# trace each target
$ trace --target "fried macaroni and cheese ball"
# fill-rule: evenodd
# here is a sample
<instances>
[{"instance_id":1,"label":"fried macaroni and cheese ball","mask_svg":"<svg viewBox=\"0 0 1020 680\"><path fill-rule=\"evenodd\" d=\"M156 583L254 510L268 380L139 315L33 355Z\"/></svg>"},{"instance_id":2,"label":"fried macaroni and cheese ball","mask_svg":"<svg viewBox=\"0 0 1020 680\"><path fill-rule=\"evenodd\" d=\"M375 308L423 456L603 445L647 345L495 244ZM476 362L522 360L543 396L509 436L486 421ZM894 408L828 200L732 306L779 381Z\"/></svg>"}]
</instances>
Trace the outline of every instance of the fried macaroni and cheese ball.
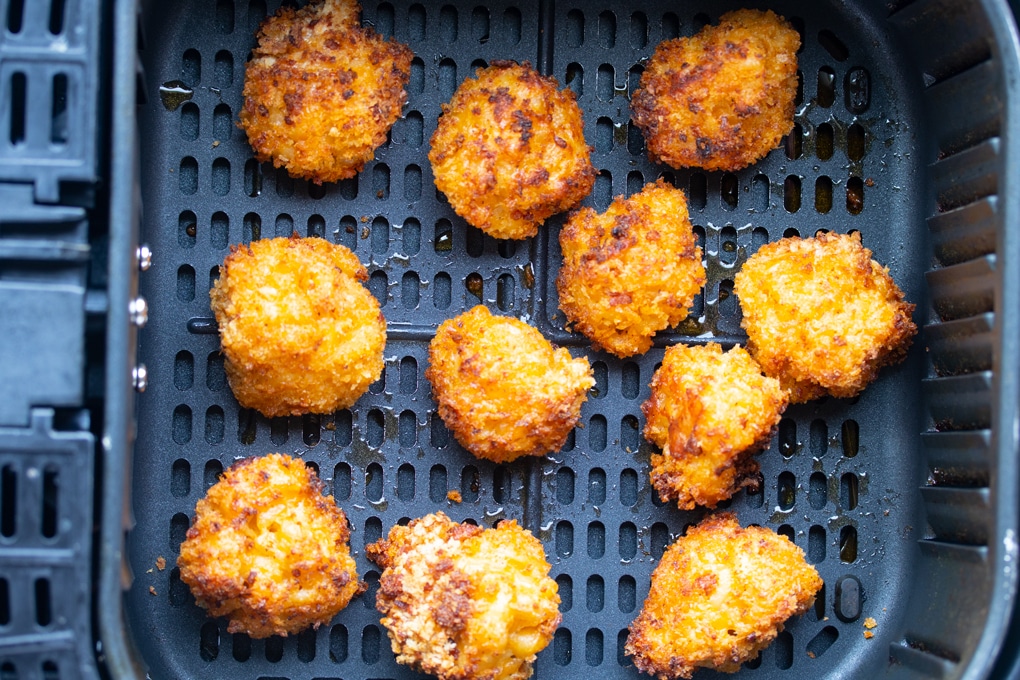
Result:
<instances>
[{"instance_id":1,"label":"fried macaroni and cheese ball","mask_svg":"<svg viewBox=\"0 0 1020 680\"><path fill-rule=\"evenodd\" d=\"M374 155L374 150L385 142L387 133L399 116L407 97L404 87L409 81L412 52L406 45L380 37L374 30L357 25L359 6L355 0L314 0L300 10L284 7L262 24L251 62L247 65L243 92L245 100L239 120L259 161L272 161L276 167L284 167L292 177L308 179L318 184L354 177Z\"/></svg>"},{"instance_id":2,"label":"fried macaroni and cheese ball","mask_svg":"<svg viewBox=\"0 0 1020 680\"><path fill-rule=\"evenodd\" d=\"M736 673L742 663L752 660L778 635L787 620L809 610L823 582L814 568L805 561L803 551L785 537L761 527L742 528L733 514L722 513L709 516L670 546L652 575L649 594L638 617L632 622L625 650L640 670L663 680L690 678L697 667Z\"/></svg>"},{"instance_id":3,"label":"fried macaroni and cheese ball","mask_svg":"<svg viewBox=\"0 0 1020 680\"><path fill-rule=\"evenodd\" d=\"M790 393L791 404L803 402L826 395L845 398L856 396L875 378L880 368L903 359L917 328L910 318L915 306L904 301L904 296L885 268L873 260L871 251L863 247L858 233L847 235L823 233L813 238L787 238L762 246L742 267L733 284L743 313L742 325L748 335L747 347L767 375L777 378Z\"/></svg>"},{"instance_id":4,"label":"fried macaroni and cheese ball","mask_svg":"<svg viewBox=\"0 0 1020 680\"><path fill-rule=\"evenodd\" d=\"M548 645L561 618L557 585L548 575L550 567L540 542L513 520L503 520L494 530L453 522L441 511L392 528L387 537L367 547L368 557L383 568L376 603L398 662L446 680L521 680L531 677L535 655Z\"/></svg>"},{"instance_id":5,"label":"fried macaroni and cheese ball","mask_svg":"<svg viewBox=\"0 0 1020 680\"><path fill-rule=\"evenodd\" d=\"M646 419L644 436L663 451L651 456L651 482L663 501L675 500L680 509L690 510L699 505L712 508L755 480L760 466L753 455L766 448L788 402L788 396L777 380L762 375L761 368L743 348L735 347L724 353L717 343L701 346L675 345L667 349L661 366L652 377L650 398L641 406Z\"/></svg>"},{"instance_id":6,"label":"fried macaroni and cheese ball","mask_svg":"<svg viewBox=\"0 0 1020 680\"><path fill-rule=\"evenodd\" d=\"M560 90L555 78L542 76L526 62L494 61L461 84L443 111L431 140L429 155L437 188L443 192L458 215L497 239L524 239L532 236L548 217L573 207L592 191L596 172L590 161L590 149L584 140L582 114L571 90Z\"/></svg>"},{"instance_id":7,"label":"fried macaroni and cheese ball","mask_svg":"<svg viewBox=\"0 0 1020 680\"><path fill-rule=\"evenodd\" d=\"M360 590L355 563L348 550L349 530L344 512L336 506L331 496L322 496L323 484L304 462L278 453L262 457L244 459L233 464L197 503L195 519L181 547L177 563L181 580L189 586L197 602L212 615L228 617L230 633L245 633L254 638L291 634L329 622Z\"/></svg>"},{"instance_id":8,"label":"fried macaroni and cheese ball","mask_svg":"<svg viewBox=\"0 0 1020 680\"><path fill-rule=\"evenodd\" d=\"M586 358L573 359L565 348L555 349L536 329L517 319L492 315L485 306L480 305L440 325L429 349L429 366L425 373L437 402L439 415L461 445L476 456L498 462L508 462L525 455L543 455L560 450L579 417L581 405L594 381L592 370Z\"/></svg>"},{"instance_id":9,"label":"fried macaroni and cheese ball","mask_svg":"<svg viewBox=\"0 0 1020 680\"><path fill-rule=\"evenodd\" d=\"M796 53L800 46L799 34L782 18L770 11L742 9L722 15L719 25L706 27L698 35L665 41L656 48L641 77L640 88L634 92L631 103L633 122L642 130L652 158L676 168L697 167L712 170L739 170L767 155L794 126L794 101L798 86Z\"/></svg>"},{"instance_id":10,"label":"fried macaroni and cheese ball","mask_svg":"<svg viewBox=\"0 0 1020 680\"><path fill-rule=\"evenodd\" d=\"M228 381L241 407L254 408L269 417L331 412L351 406L381 374L387 327L376 298L362 285L369 275L352 251L319 238L294 237L255 241L235 249L225 260L210 294L212 309L218 322Z\"/></svg>"},{"instance_id":11,"label":"fried macaroni and cheese ball","mask_svg":"<svg viewBox=\"0 0 1020 680\"><path fill-rule=\"evenodd\" d=\"M656 332L675 325L685 318L706 279L702 259L690 222L684 193L661 179L629 198L617 197L603 215L585 207L571 214L559 236L564 261L557 279L560 307L571 325L589 338L596 349L603 349L621 357L644 353L651 347L652 337Z\"/></svg>"}]
</instances>

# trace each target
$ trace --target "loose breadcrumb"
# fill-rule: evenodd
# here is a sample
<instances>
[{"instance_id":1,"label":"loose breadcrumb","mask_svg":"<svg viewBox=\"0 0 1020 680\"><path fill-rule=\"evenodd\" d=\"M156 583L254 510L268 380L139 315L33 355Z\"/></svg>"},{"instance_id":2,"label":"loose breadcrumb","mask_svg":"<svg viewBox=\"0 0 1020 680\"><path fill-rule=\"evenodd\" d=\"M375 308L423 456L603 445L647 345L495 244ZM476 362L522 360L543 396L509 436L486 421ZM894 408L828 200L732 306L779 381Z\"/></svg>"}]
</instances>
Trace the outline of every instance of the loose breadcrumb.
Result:
<instances>
[{"instance_id":1,"label":"loose breadcrumb","mask_svg":"<svg viewBox=\"0 0 1020 680\"><path fill-rule=\"evenodd\" d=\"M156 567L159 571L163 571L166 566L166 559L162 556L158 556L155 563Z\"/></svg>"},{"instance_id":2,"label":"loose breadcrumb","mask_svg":"<svg viewBox=\"0 0 1020 680\"><path fill-rule=\"evenodd\" d=\"M823 583L815 569L805 561L803 551L784 537L759 526L741 527L732 513L710 515L670 546L652 575L649 594L638 617L632 622L625 650L640 670L662 680L691 677L697 667L735 673L743 663L754 659L782 630L787 619L807 612Z\"/></svg>"},{"instance_id":3,"label":"loose breadcrumb","mask_svg":"<svg viewBox=\"0 0 1020 680\"><path fill-rule=\"evenodd\" d=\"M798 85L796 53L800 46L800 35L782 18L770 11L743 9L722 15L717 26L708 26L695 36L678 38L660 43L645 67L640 83L631 100L633 122L643 131L651 157L674 167L698 167L710 170L740 170L768 154L794 126L794 101Z\"/></svg>"},{"instance_id":4,"label":"loose breadcrumb","mask_svg":"<svg viewBox=\"0 0 1020 680\"><path fill-rule=\"evenodd\" d=\"M592 191L596 172L590 161L590 148L584 140L582 114L571 90L561 90L555 78L540 75L528 62L495 61L462 82L443 111L431 140L429 155L437 188L443 192L458 215L495 238L523 239L533 236L548 217L573 207Z\"/></svg>"},{"instance_id":5,"label":"loose breadcrumb","mask_svg":"<svg viewBox=\"0 0 1020 680\"><path fill-rule=\"evenodd\" d=\"M388 633L398 662L446 680L524 680L532 675L532 665L537 653L548 645L561 618L556 582L548 576L550 568L539 540L512 520L503 520L494 530L453 522L441 511L392 528L387 537L367 547L367 556L383 568L376 604Z\"/></svg>"},{"instance_id":6,"label":"loose breadcrumb","mask_svg":"<svg viewBox=\"0 0 1020 680\"><path fill-rule=\"evenodd\" d=\"M231 633L243 632L254 638L291 634L329 622L362 589L348 545L350 535L346 517L330 496L322 496L323 484L302 460L279 454L270 454L260 458L248 458L234 463L197 503L195 520L181 546L178 562L181 580L189 586L198 604L214 616L227 616Z\"/></svg>"},{"instance_id":7,"label":"loose breadcrumb","mask_svg":"<svg viewBox=\"0 0 1020 680\"><path fill-rule=\"evenodd\" d=\"M643 353L650 349L655 332L676 325L685 318L706 280L701 249L697 247L683 192L660 179L629 198L617 197L602 215L587 207L571 213L559 236L563 259L557 282L559 305L571 325L589 338L596 349L604 349L620 357Z\"/></svg>"},{"instance_id":8,"label":"loose breadcrumb","mask_svg":"<svg viewBox=\"0 0 1020 680\"><path fill-rule=\"evenodd\" d=\"M228 382L241 407L253 408L270 417L332 412L352 405L382 373L387 328L377 300L363 285L369 274L351 250L319 238L294 238L257 240L228 254L210 293L212 309L218 322Z\"/></svg>"},{"instance_id":9,"label":"loose breadcrumb","mask_svg":"<svg viewBox=\"0 0 1020 680\"><path fill-rule=\"evenodd\" d=\"M864 621L863 624L865 628L871 630L877 627L877 623L875 619L871 617L867 617Z\"/></svg>"},{"instance_id":10,"label":"loose breadcrumb","mask_svg":"<svg viewBox=\"0 0 1020 680\"><path fill-rule=\"evenodd\" d=\"M735 347L724 353L717 343L702 346L675 345L667 349L660 368L653 374L650 398L641 406L646 419L644 437L662 449L662 453L651 455L651 482L663 501L675 500L679 508L689 510L698 505L714 507L757 479L759 465L753 455L766 448L788 402L788 397L777 380L762 375L761 368L743 348Z\"/></svg>"},{"instance_id":11,"label":"loose breadcrumb","mask_svg":"<svg viewBox=\"0 0 1020 680\"><path fill-rule=\"evenodd\" d=\"M747 260L735 277L734 289L742 309L742 325L748 336L747 348L768 376L776 377L790 393L791 403L801 403L827 394L844 399L856 396L875 378L882 367L902 361L917 329L911 318L915 306L904 301L904 295L885 268L873 260L871 251L862 246L859 233L844 235L824 232L813 238L790 237L763 246Z\"/></svg>"},{"instance_id":12,"label":"loose breadcrumb","mask_svg":"<svg viewBox=\"0 0 1020 680\"><path fill-rule=\"evenodd\" d=\"M239 127L245 131L258 159L285 168L291 176L308 179L318 184L354 177L373 156L375 149L385 142L388 132L402 112L413 53L406 45L380 37L374 30L358 26L359 3L351 0L314 0L300 10L284 7L262 24L246 71Z\"/></svg>"},{"instance_id":13,"label":"loose breadcrumb","mask_svg":"<svg viewBox=\"0 0 1020 680\"><path fill-rule=\"evenodd\" d=\"M476 456L499 462L508 462L525 455L545 455L559 450L579 418L581 405L587 398L587 390L595 383L592 370L586 358L573 359L565 348L556 349L533 327L517 319L492 315L485 306L479 305L441 325L429 347L429 367L424 371L438 405L439 415L461 445Z\"/></svg>"},{"instance_id":14,"label":"loose breadcrumb","mask_svg":"<svg viewBox=\"0 0 1020 680\"><path fill-rule=\"evenodd\" d=\"M874 633L866 629L863 633L864 638L867 639L871 639L874 637Z\"/></svg>"},{"instance_id":15,"label":"loose breadcrumb","mask_svg":"<svg viewBox=\"0 0 1020 680\"><path fill-rule=\"evenodd\" d=\"M462 495L460 491L454 490L450 490L447 494L448 500L454 503L458 503L458 504L462 502Z\"/></svg>"}]
</instances>

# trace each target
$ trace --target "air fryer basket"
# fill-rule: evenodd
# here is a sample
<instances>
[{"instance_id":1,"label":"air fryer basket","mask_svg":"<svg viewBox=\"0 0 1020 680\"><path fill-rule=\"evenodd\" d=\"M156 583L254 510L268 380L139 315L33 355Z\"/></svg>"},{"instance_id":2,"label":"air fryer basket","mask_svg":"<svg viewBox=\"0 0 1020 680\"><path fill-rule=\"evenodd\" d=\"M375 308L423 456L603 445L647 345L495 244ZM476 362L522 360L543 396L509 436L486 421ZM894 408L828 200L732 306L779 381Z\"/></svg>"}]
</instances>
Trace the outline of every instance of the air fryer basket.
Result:
<instances>
[{"instance_id":1,"label":"air fryer basket","mask_svg":"<svg viewBox=\"0 0 1020 680\"><path fill-rule=\"evenodd\" d=\"M1015 29L1002 2L658 2L433 3L364 0L364 22L409 44L416 54L404 116L358 178L318 188L256 161L237 122L245 65L258 24L279 3L233 0L141 4L136 32L134 2L118 4L115 118L120 146L114 162L112 268L123 267L124 291L130 290L128 243L136 227L154 254L152 269L135 276L150 309L148 326L139 333L138 359L147 367L148 389L136 397L137 437L132 446L126 381L131 345L111 340L111 356L101 593L111 611L98 612L107 660L116 677L148 673L155 678L418 678L395 662L373 604L379 569L365 559L364 547L398 522L437 510L484 525L515 517L542 539L560 589L563 623L535 666L538 678L638 677L623 651L627 628L647 594L650 574L669 541L704 515L661 504L651 488L640 406L664 347L675 342L743 342L732 276L759 245L793 234L856 231L916 305L920 332L909 355L854 400L824 399L789 408L762 463L763 483L757 493L740 492L727 506L743 521L771 527L800 545L826 582L817 604L740 673L760 677L978 677L990 668L1012 609L1015 581L1017 364L1017 199L1002 188L1017 185ZM620 361L563 329L554 282L559 263L558 216L528 242L499 242L466 225L435 190L426 152L442 104L476 66L498 59L527 60L577 93L599 177L586 204L600 208L662 175L687 192L709 278L690 318L645 356ZM389 326L385 375L352 409L321 417L268 419L238 407L226 383L207 291L231 245L296 232L345 244L365 263ZM352 548L369 590L326 626L290 637L253 641L198 609L174 564L196 502L234 459L276 451L299 455L317 469L353 526ZM690 34L738 6L766 6L791 19L804 38L795 132L764 160L735 174L676 171L651 163L629 118L628 98L659 40ZM439 323L478 303L537 325L547 338L592 361L597 383L563 452L504 466L477 460L458 446L437 416L424 374L428 342ZM131 521L120 569L122 492ZM190 99L161 96L160 86L192 90ZM867 616L878 622L870 639L864 636ZM111 295L111 325L123 320ZM135 46L141 66L135 94ZM140 171L130 164L137 143Z\"/></svg>"}]
</instances>

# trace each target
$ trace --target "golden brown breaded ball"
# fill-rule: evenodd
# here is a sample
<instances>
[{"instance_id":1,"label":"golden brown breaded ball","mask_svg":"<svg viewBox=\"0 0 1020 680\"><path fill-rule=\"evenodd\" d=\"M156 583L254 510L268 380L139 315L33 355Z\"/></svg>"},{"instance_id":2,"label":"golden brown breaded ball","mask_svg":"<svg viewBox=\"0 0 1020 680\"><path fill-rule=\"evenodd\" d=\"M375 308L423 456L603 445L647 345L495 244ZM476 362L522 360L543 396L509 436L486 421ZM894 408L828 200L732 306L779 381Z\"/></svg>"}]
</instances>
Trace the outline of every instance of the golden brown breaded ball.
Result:
<instances>
[{"instance_id":1,"label":"golden brown breaded ball","mask_svg":"<svg viewBox=\"0 0 1020 680\"><path fill-rule=\"evenodd\" d=\"M197 503L195 519L181 547L177 562L181 580L189 586L198 603L212 615L229 617L228 631L260 638L293 633L329 622L360 590L355 563L348 550L349 530L345 514L335 504L332 496L322 496L323 484L302 460L279 454L270 454L264 457L243 459L233 464Z\"/></svg>"},{"instance_id":2,"label":"golden brown breaded ball","mask_svg":"<svg viewBox=\"0 0 1020 680\"><path fill-rule=\"evenodd\" d=\"M358 3L351 0L314 0L300 10L284 7L262 24L251 62L247 64L239 126L245 131L259 161L272 161L276 167L284 167L292 177L308 179L318 184L354 177L374 155L375 149L385 142L388 131L399 117L407 97L405 86L409 80L412 52L406 45L380 37L374 30L357 26Z\"/></svg>"},{"instance_id":3,"label":"golden brown breaded ball","mask_svg":"<svg viewBox=\"0 0 1020 680\"><path fill-rule=\"evenodd\" d=\"M429 155L437 188L445 194L455 212L471 224L494 237L504 239L524 239L536 235L538 227L550 216L573 207L592 191L596 172L590 161L590 149L584 140L582 114L571 90L561 90L555 78L542 76L526 62L494 61L461 84L443 111L431 140Z\"/></svg>"},{"instance_id":4,"label":"golden brown breaded ball","mask_svg":"<svg viewBox=\"0 0 1020 680\"><path fill-rule=\"evenodd\" d=\"M587 398L587 390L594 385L593 372L586 358L573 359L565 348L555 349L535 328L518 319L492 315L485 306L478 306L442 324L430 344L429 357L430 364L425 373L437 402L439 415L461 445L476 456L498 462L508 462L525 455L543 455L560 450L579 417L581 405Z\"/></svg>"},{"instance_id":5,"label":"golden brown breaded ball","mask_svg":"<svg viewBox=\"0 0 1020 680\"><path fill-rule=\"evenodd\" d=\"M559 235L563 259L557 282L559 305L571 325L589 338L596 349L603 349L621 357L644 353L651 347L652 337L657 331L674 326L685 318L706 280L701 249L696 246L684 193L661 179L629 198L617 197L602 215L589 208L582 208L572 213Z\"/></svg>"},{"instance_id":6,"label":"golden brown breaded ball","mask_svg":"<svg viewBox=\"0 0 1020 680\"><path fill-rule=\"evenodd\" d=\"M532 665L537 653L548 645L561 619L557 584L548 576L550 568L540 541L513 520L503 520L494 530L453 522L441 511L392 528L387 537L367 547L367 556L383 568L376 603L398 662L446 680L524 680L532 675Z\"/></svg>"},{"instance_id":7,"label":"golden brown breaded ball","mask_svg":"<svg viewBox=\"0 0 1020 680\"><path fill-rule=\"evenodd\" d=\"M739 170L766 156L794 126L794 101L798 86L796 53L800 46L799 34L782 18L770 11L744 9L724 14L717 26L709 26L691 38L678 38L660 43L648 62L631 102L633 122L642 130L651 158L676 168L697 167L712 170Z\"/></svg>"},{"instance_id":8,"label":"golden brown breaded ball","mask_svg":"<svg viewBox=\"0 0 1020 680\"><path fill-rule=\"evenodd\" d=\"M748 335L747 347L766 374L777 378L790 393L790 403L804 402L827 394L845 399L859 394L876 376L880 368L903 360L917 327L910 319L915 306L904 301L904 296L885 268L873 260L871 251L862 246L859 234L823 233L813 238L786 238L763 246L744 263L733 284L743 313L742 325Z\"/></svg>"},{"instance_id":9,"label":"golden brown breaded ball","mask_svg":"<svg viewBox=\"0 0 1020 680\"><path fill-rule=\"evenodd\" d=\"M651 482L663 501L675 500L680 509L690 510L699 505L712 508L755 480L759 466L753 455L766 448L788 402L788 395L777 380L762 375L761 368L743 348L735 347L724 353L717 343L700 346L674 345L666 350L661 366L652 377L650 398L641 406L646 419L644 436L663 451L651 456Z\"/></svg>"},{"instance_id":10,"label":"golden brown breaded ball","mask_svg":"<svg viewBox=\"0 0 1020 680\"><path fill-rule=\"evenodd\" d=\"M228 381L241 407L254 408L269 417L331 412L351 406L381 374L387 326L377 301L363 285L368 273L351 250L319 238L294 237L255 241L235 249L225 260L210 294L212 309L218 322Z\"/></svg>"},{"instance_id":11,"label":"golden brown breaded ball","mask_svg":"<svg viewBox=\"0 0 1020 680\"><path fill-rule=\"evenodd\" d=\"M721 513L709 516L671 545L652 574L649 594L638 617L631 624L625 650L640 670L663 680L690 678L697 667L736 673L742 663L752 660L782 631L786 620L809 610L823 582L814 568L805 562L803 551L785 537L761 527L742 528L733 514Z\"/></svg>"}]
</instances>

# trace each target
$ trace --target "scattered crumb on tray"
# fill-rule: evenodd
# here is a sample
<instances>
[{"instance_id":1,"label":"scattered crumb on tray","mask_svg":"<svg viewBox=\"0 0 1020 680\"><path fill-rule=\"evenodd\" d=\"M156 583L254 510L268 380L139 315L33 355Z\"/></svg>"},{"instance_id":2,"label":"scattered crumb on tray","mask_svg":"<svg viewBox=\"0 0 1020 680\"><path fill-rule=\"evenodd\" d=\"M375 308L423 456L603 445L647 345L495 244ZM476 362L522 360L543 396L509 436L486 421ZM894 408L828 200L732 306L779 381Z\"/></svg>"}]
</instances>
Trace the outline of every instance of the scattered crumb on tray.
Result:
<instances>
[{"instance_id":1,"label":"scattered crumb on tray","mask_svg":"<svg viewBox=\"0 0 1020 680\"><path fill-rule=\"evenodd\" d=\"M460 491L454 490L450 490L447 494L448 500L454 503L462 503L462 496Z\"/></svg>"},{"instance_id":2,"label":"scattered crumb on tray","mask_svg":"<svg viewBox=\"0 0 1020 680\"><path fill-rule=\"evenodd\" d=\"M166 559L162 556L158 556L155 562L156 567L159 571L163 571L166 566Z\"/></svg>"},{"instance_id":3,"label":"scattered crumb on tray","mask_svg":"<svg viewBox=\"0 0 1020 680\"><path fill-rule=\"evenodd\" d=\"M877 623L875 619L871 617L867 617L863 622L864 627L870 630L877 627Z\"/></svg>"},{"instance_id":4,"label":"scattered crumb on tray","mask_svg":"<svg viewBox=\"0 0 1020 680\"><path fill-rule=\"evenodd\" d=\"M150 595L155 596L157 595L157 591L156 590L153 586L149 586L149 591Z\"/></svg>"},{"instance_id":5,"label":"scattered crumb on tray","mask_svg":"<svg viewBox=\"0 0 1020 680\"><path fill-rule=\"evenodd\" d=\"M863 634L865 639L871 639L874 637L874 633L866 630Z\"/></svg>"}]
</instances>

